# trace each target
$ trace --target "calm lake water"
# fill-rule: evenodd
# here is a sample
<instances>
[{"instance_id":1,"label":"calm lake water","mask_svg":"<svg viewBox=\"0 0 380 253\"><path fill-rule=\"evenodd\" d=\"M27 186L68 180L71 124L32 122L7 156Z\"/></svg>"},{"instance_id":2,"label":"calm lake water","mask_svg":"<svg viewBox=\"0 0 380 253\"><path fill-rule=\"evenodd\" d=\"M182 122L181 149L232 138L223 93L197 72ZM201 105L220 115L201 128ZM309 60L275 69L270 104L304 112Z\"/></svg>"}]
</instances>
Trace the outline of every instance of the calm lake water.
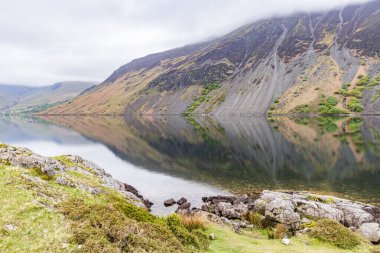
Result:
<instances>
[{"instance_id":1,"label":"calm lake water","mask_svg":"<svg viewBox=\"0 0 380 253\"><path fill-rule=\"evenodd\" d=\"M118 179L134 186L155 204L152 211L157 214L163 214L176 210L173 208L164 208L162 203L165 199L185 196L195 206L201 206L201 197L214 194L243 193L258 192L264 189L303 190L333 194L376 204L380 204L380 117L350 118L299 118L277 117L269 119L262 117L195 118L187 119L180 117L147 117L135 118L113 117L68 117L57 117L32 118L24 117L0 117L0 142L27 147L40 155L53 156L65 154L76 154L93 161L102 167Z\"/></svg>"}]
</instances>

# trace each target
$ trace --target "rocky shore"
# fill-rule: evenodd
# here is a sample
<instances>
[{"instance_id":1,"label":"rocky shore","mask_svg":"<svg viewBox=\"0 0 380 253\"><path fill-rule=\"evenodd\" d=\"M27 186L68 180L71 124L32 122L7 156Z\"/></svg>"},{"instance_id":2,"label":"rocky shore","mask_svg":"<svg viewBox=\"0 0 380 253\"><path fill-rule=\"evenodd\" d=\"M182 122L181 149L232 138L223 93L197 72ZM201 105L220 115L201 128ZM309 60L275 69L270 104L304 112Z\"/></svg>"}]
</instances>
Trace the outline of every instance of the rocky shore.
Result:
<instances>
[{"instance_id":1,"label":"rocky shore","mask_svg":"<svg viewBox=\"0 0 380 253\"><path fill-rule=\"evenodd\" d=\"M331 196L313 194L305 192L277 192L264 190L260 195L250 197L246 195L240 196L212 196L203 198L204 204L200 210L221 218L224 223L232 225L238 232L241 227L246 227L252 225L247 218L250 213L256 214L258 218L268 223L279 224L283 224L287 229L293 233L309 233L313 231L313 226L317 220L324 219L332 220L338 222L363 237L374 243L380 243L380 209L376 206Z\"/></svg>"}]
</instances>

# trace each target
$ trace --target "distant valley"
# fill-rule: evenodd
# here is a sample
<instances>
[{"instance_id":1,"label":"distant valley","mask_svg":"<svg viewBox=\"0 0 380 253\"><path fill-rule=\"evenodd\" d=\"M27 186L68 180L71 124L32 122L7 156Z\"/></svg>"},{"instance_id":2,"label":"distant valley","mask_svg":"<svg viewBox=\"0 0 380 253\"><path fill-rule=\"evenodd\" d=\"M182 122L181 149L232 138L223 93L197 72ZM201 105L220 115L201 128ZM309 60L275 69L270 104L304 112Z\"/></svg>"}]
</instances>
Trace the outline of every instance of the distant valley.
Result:
<instances>
[{"instance_id":1,"label":"distant valley","mask_svg":"<svg viewBox=\"0 0 380 253\"><path fill-rule=\"evenodd\" d=\"M96 84L93 82L88 82L73 81L69 82L62 82L56 83L50 86L39 87L35 87L11 85L4 85L0 84L0 113L4 114L25 113L34 113L45 110L50 107L69 101L75 97Z\"/></svg>"}]
</instances>

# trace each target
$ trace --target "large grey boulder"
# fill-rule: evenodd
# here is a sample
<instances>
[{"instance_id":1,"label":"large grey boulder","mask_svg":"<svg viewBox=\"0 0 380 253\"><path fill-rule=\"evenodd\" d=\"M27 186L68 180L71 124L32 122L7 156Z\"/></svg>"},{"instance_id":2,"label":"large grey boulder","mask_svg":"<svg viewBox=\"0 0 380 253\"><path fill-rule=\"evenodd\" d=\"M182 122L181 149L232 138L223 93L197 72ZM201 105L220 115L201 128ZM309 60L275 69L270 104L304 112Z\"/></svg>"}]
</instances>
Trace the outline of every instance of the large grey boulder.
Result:
<instances>
[{"instance_id":1,"label":"large grey boulder","mask_svg":"<svg viewBox=\"0 0 380 253\"><path fill-rule=\"evenodd\" d=\"M378 223L365 223L360 226L360 227L356 232L361 235L365 238L374 243L376 243L380 241L380 227Z\"/></svg>"},{"instance_id":2,"label":"large grey boulder","mask_svg":"<svg viewBox=\"0 0 380 253\"><path fill-rule=\"evenodd\" d=\"M352 226L358 228L363 224L366 223L370 223L375 221L375 217L364 209L367 205L360 203L350 201L342 200L337 200L336 206L344 213L344 220L343 224L348 227Z\"/></svg>"},{"instance_id":3,"label":"large grey boulder","mask_svg":"<svg viewBox=\"0 0 380 253\"><path fill-rule=\"evenodd\" d=\"M344 214L341 210L337 209L335 205L333 205L305 200L295 200L297 204L297 212L304 216L318 218L324 218L334 220L342 223L344 220Z\"/></svg>"},{"instance_id":4,"label":"large grey boulder","mask_svg":"<svg viewBox=\"0 0 380 253\"><path fill-rule=\"evenodd\" d=\"M295 207L292 201L290 200L278 198L273 200L267 205L266 204L265 212L265 216L270 219L276 222L284 224L288 229L290 229L294 230L299 229L300 223L300 216L299 214L295 212Z\"/></svg>"}]
</instances>

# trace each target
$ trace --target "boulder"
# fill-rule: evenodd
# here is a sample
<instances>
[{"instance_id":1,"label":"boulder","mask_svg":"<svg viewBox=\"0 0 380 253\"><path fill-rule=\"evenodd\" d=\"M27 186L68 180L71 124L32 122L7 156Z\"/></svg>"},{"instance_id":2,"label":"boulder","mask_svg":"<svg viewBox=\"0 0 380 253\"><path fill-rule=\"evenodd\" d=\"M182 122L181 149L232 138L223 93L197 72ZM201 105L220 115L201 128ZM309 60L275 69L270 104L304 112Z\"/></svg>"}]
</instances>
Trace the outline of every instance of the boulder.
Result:
<instances>
[{"instance_id":1,"label":"boulder","mask_svg":"<svg viewBox=\"0 0 380 253\"><path fill-rule=\"evenodd\" d=\"M233 205L231 203L221 202L214 206L212 211L216 214L220 216L229 218L230 219L240 219L243 215L247 214L249 210L248 209L247 205L243 204Z\"/></svg>"},{"instance_id":2,"label":"boulder","mask_svg":"<svg viewBox=\"0 0 380 253\"><path fill-rule=\"evenodd\" d=\"M297 212L302 215L304 216L318 218L324 218L334 220L342 223L344 220L344 216L343 211L337 209L335 205L331 204L326 204L312 201L304 200L294 200L297 204Z\"/></svg>"},{"instance_id":3,"label":"boulder","mask_svg":"<svg viewBox=\"0 0 380 253\"><path fill-rule=\"evenodd\" d=\"M213 196L206 198L204 202L212 202L212 204L217 204L221 202L231 203L232 204L236 199L236 197L234 196L222 196L218 195L220 196Z\"/></svg>"},{"instance_id":4,"label":"boulder","mask_svg":"<svg viewBox=\"0 0 380 253\"><path fill-rule=\"evenodd\" d=\"M374 217L369 213L365 211L361 205L357 204L350 202L352 203L347 203L341 204L338 206L340 210L344 213L344 220L343 224L348 227L354 226L355 227L359 228L362 224L366 223L370 223L374 222Z\"/></svg>"},{"instance_id":5,"label":"boulder","mask_svg":"<svg viewBox=\"0 0 380 253\"><path fill-rule=\"evenodd\" d=\"M191 203L189 202L187 202L183 204L178 206L177 210L186 210L190 208L191 207Z\"/></svg>"},{"instance_id":6,"label":"boulder","mask_svg":"<svg viewBox=\"0 0 380 253\"><path fill-rule=\"evenodd\" d=\"M167 207L171 206L177 203L176 202L173 198L171 198L164 201L164 206Z\"/></svg>"},{"instance_id":7,"label":"boulder","mask_svg":"<svg viewBox=\"0 0 380 253\"><path fill-rule=\"evenodd\" d=\"M232 203L235 205L237 204L244 203L244 204L249 202L249 199L247 195L245 193L244 195L237 197L235 201Z\"/></svg>"},{"instance_id":8,"label":"boulder","mask_svg":"<svg viewBox=\"0 0 380 253\"><path fill-rule=\"evenodd\" d=\"M56 183L60 185L68 185L68 180L66 178L62 177L57 177L56 179Z\"/></svg>"},{"instance_id":9,"label":"boulder","mask_svg":"<svg viewBox=\"0 0 380 253\"><path fill-rule=\"evenodd\" d=\"M295 230L299 228L300 224L300 216L299 214L295 212L295 207L292 201L285 199L278 198L278 199L273 200L267 205L266 206L265 212L265 216L271 220L285 225L288 229Z\"/></svg>"},{"instance_id":10,"label":"boulder","mask_svg":"<svg viewBox=\"0 0 380 253\"><path fill-rule=\"evenodd\" d=\"M380 240L380 227L378 223L365 223L360 226L360 227L356 232L365 238L374 243L378 243Z\"/></svg>"},{"instance_id":11,"label":"boulder","mask_svg":"<svg viewBox=\"0 0 380 253\"><path fill-rule=\"evenodd\" d=\"M183 197L181 198L176 202L178 203L176 204L181 205L187 202L187 199Z\"/></svg>"}]
</instances>

